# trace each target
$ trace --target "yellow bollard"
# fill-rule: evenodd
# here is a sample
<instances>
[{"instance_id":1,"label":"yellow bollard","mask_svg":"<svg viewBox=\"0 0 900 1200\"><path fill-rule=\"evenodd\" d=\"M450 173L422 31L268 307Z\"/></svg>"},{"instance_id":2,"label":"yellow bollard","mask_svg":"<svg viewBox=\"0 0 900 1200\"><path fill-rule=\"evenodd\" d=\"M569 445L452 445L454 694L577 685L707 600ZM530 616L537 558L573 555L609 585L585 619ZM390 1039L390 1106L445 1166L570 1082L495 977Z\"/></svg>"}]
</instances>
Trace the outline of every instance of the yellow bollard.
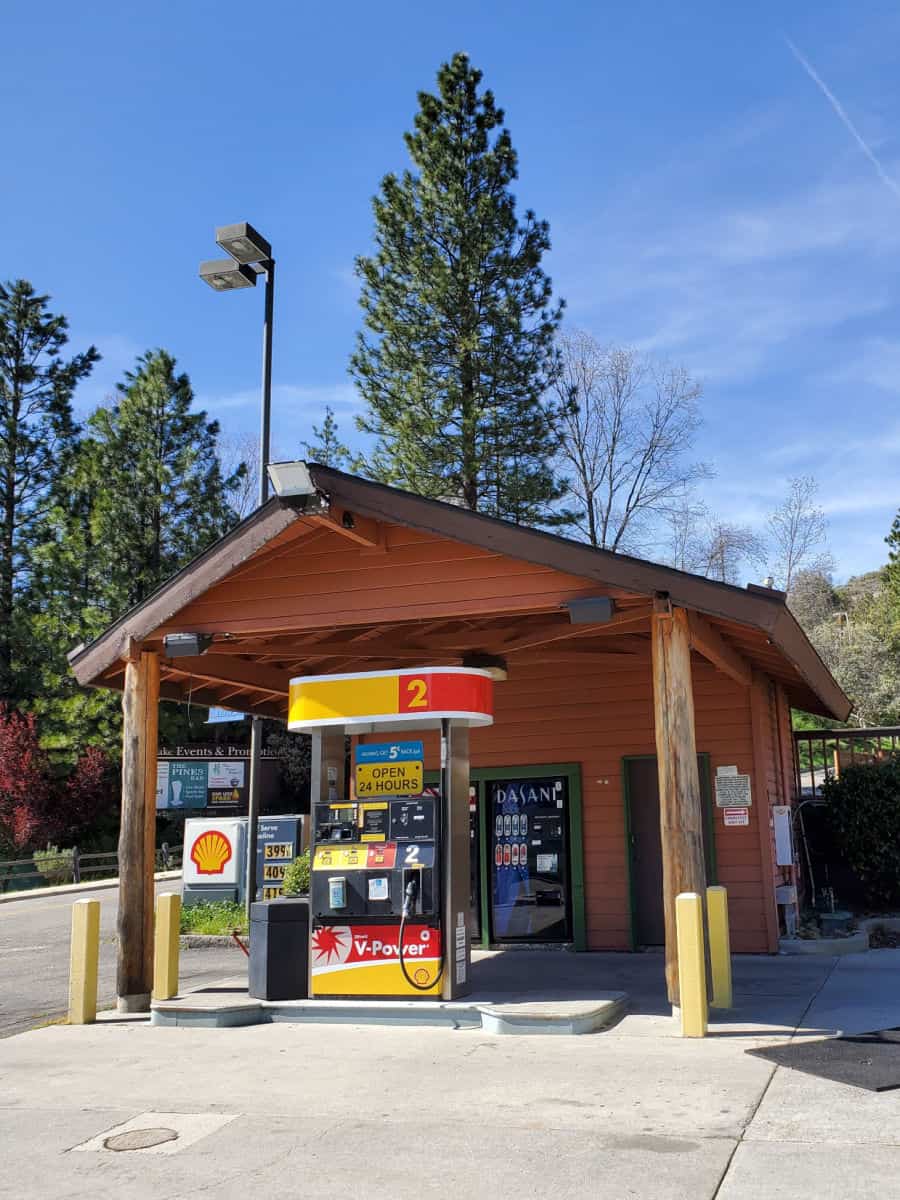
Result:
<instances>
[{"instance_id":1,"label":"yellow bollard","mask_svg":"<svg viewBox=\"0 0 900 1200\"><path fill-rule=\"evenodd\" d=\"M720 886L707 887L707 916L709 936L712 989L711 1007L718 1009L730 1009L733 1004L732 971L728 914L727 890Z\"/></svg>"},{"instance_id":2,"label":"yellow bollard","mask_svg":"<svg viewBox=\"0 0 900 1200\"><path fill-rule=\"evenodd\" d=\"M84 899L73 902L72 911L68 1023L73 1024L85 1024L95 1022L97 1009L100 910L100 901L95 899Z\"/></svg>"},{"instance_id":3,"label":"yellow bollard","mask_svg":"<svg viewBox=\"0 0 900 1200\"><path fill-rule=\"evenodd\" d=\"M703 900L698 893L681 893L676 898L676 922L682 1037L705 1037L707 1030L707 1007L706 968L704 944Z\"/></svg>"},{"instance_id":4,"label":"yellow bollard","mask_svg":"<svg viewBox=\"0 0 900 1200\"><path fill-rule=\"evenodd\" d=\"M165 893L157 897L155 929L153 995L154 1000L163 1000L171 998L177 994L178 988L180 921L181 898L178 893Z\"/></svg>"}]
</instances>

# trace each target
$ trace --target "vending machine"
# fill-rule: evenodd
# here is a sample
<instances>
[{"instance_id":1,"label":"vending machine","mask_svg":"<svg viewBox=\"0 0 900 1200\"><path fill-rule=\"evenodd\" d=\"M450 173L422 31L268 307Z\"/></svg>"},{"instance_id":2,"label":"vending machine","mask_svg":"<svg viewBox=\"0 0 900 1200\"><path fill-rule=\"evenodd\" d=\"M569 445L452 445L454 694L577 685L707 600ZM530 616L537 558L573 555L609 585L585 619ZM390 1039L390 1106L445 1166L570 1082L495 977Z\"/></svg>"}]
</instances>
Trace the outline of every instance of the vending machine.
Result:
<instances>
[{"instance_id":1,"label":"vending machine","mask_svg":"<svg viewBox=\"0 0 900 1200\"><path fill-rule=\"evenodd\" d=\"M364 996L440 996L442 969L440 849L441 806L439 789L427 789L416 795L382 796L374 800L341 801L315 806L315 845L311 876L312 936L310 951L313 995Z\"/></svg>"}]
</instances>

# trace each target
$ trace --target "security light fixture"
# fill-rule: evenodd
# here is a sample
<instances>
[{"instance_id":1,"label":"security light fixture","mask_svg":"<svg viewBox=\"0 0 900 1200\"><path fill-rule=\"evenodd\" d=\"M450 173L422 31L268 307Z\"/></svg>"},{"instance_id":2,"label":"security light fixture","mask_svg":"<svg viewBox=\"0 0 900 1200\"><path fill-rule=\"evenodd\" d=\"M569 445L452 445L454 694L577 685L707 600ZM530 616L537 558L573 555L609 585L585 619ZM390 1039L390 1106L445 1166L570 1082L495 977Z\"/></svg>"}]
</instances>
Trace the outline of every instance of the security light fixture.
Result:
<instances>
[{"instance_id":1,"label":"security light fixture","mask_svg":"<svg viewBox=\"0 0 900 1200\"><path fill-rule=\"evenodd\" d=\"M272 259L272 248L269 242L252 227L247 221L216 228L216 243L239 264L249 264L264 263Z\"/></svg>"},{"instance_id":2,"label":"security light fixture","mask_svg":"<svg viewBox=\"0 0 900 1200\"><path fill-rule=\"evenodd\" d=\"M317 489L311 478L306 462L294 461L268 464L267 470L269 478L276 493L280 498L295 496L312 496L316 494Z\"/></svg>"},{"instance_id":3,"label":"security light fixture","mask_svg":"<svg viewBox=\"0 0 900 1200\"><path fill-rule=\"evenodd\" d=\"M614 609L613 601L607 597L585 597L567 601L564 606L568 611L571 624L597 624L606 623L611 620Z\"/></svg>"},{"instance_id":4,"label":"security light fixture","mask_svg":"<svg viewBox=\"0 0 900 1200\"><path fill-rule=\"evenodd\" d=\"M167 657L174 658L196 656L203 655L212 643L212 636L207 634L187 633L177 633L164 636L163 640L164 650Z\"/></svg>"},{"instance_id":5,"label":"security light fixture","mask_svg":"<svg viewBox=\"0 0 900 1200\"><path fill-rule=\"evenodd\" d=\"M200 278L216 291L224 291L252 287L256 285L256 273L251 267L243 265L230 258L217 260L208 260L201 263L199 271Z\"/></svg>"}]
</instances>

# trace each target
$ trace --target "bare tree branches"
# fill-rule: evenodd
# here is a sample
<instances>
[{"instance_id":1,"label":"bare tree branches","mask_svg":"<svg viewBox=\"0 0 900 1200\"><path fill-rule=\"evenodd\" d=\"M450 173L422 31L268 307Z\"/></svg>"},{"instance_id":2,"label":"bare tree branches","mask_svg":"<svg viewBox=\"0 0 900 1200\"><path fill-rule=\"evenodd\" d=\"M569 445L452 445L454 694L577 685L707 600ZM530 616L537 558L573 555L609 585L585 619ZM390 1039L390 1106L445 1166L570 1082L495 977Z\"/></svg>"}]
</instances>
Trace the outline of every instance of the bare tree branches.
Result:
<instances>
[{"instance_id":1,"label":"bare tree branches","mask_svg":"<svg viewBox=\"0 0 900 1200\"><path fill-rule=\"evenodd\" d=\"M658 363L632 348L603 347L587 333L578 332L560 337L561 370L553 386L563 405L561 455L571 490L581 509L575 524L594 546L615 550L636 549L653 524L666 515L692 485L713 473L707 464L687 461L701 421L698 404L702 389L684 368Z\"/></svg>"},{"instance_id":2,"label":"bare tree branches","mask_svg":"<svg viewBox=\"0 0 900 1200\"><path fill-rule=\"evenodd\" d=\"M229 478L237 472L243 464L246 469L237 488L229 497L229 503L241 520L253 512L258 504L260 443L257 435L250 433L220 435L218 443L218 451L224 477Z\"/></svg>"},{"instance_id":3,"label":"bare tree branches","mask_svg":"<svg viewBox=\"0 0 900 1200\"><path fill-rule=\"evenodd\" d=\"M667 513L669 561L679 569L728 583L739 584L748 568L761 566L766 561L766 548L762 538L757 535L750 526L724 521L712 515L704 504L686 493Z\"/></svg>"},{"instance_id":4,"label":"bare tree branches","mask_svg":"<svg viewBox=\"0 0 900 1200\"><path fill-rule=\"evenodd\" d=\"M818 484L811 475L791 478L789 494L769 518L768 527L774 545L775 559L773 566L773 574L782 589L790 593L795 576L802 569L828 574L833 568L833 562L825 547L827 524L824 511L817 502Z\"/></svg>"}]
</instances>

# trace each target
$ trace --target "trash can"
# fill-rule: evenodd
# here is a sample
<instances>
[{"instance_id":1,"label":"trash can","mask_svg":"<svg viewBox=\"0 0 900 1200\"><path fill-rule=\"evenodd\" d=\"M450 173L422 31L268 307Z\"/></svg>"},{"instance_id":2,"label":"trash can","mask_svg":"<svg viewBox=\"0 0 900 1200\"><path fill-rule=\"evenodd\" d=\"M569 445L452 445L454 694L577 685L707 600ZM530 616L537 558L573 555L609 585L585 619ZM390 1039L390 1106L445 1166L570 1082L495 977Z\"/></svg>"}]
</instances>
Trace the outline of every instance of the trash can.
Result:
<instances>
[{"instance_id":1,"label":"trash can","mask_svg":"<svg viewBox=\"0 0 900 1200\"><path fill-rule=\"evenodd\" d=\"M250 920L249 995L253 998L267 1000L285 1000L304 999L308 997L309 897L275 899L251 904Z\"/></svg>"}]
</instances>

